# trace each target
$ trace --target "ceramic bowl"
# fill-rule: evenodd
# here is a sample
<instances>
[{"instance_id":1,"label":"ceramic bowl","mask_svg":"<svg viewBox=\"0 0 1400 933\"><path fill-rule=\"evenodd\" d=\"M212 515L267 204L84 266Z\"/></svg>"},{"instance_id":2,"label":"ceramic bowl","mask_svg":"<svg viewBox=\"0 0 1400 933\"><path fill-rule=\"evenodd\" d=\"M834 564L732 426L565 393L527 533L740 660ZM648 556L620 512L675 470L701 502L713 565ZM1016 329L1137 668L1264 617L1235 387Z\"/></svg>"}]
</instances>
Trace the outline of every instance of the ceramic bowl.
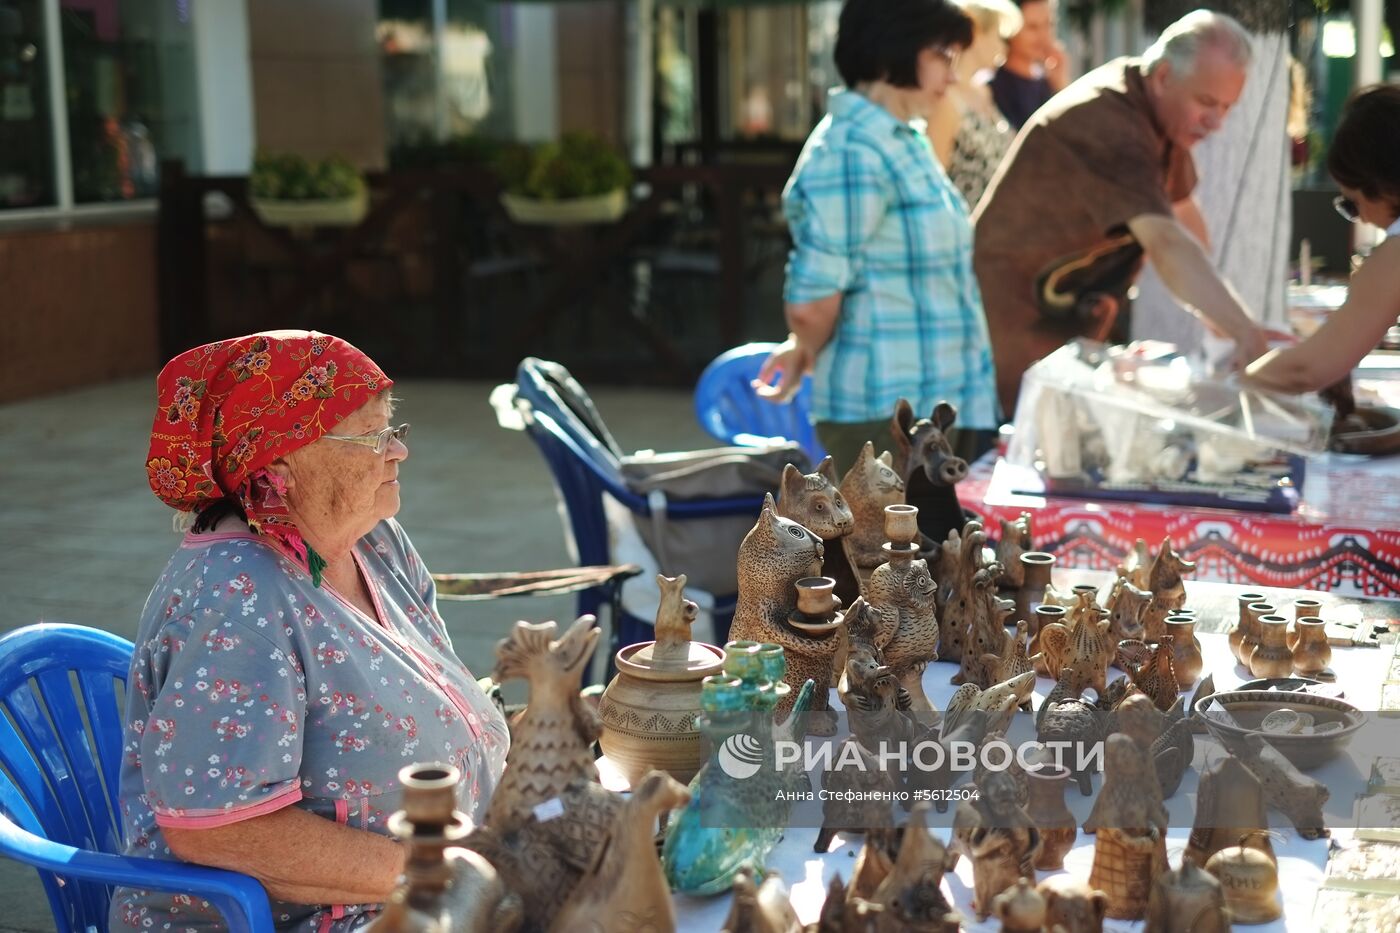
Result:
<instances>
[{"instance_id":1,"label":"ceramic bowl","mask_svg":"<svg viewBox=\"0 0 1400 933\"><path fill-rule=\"evenodd\" d=\"M1260 735L1300 770L1307 771L1318 767L1340 754L1366 720L1366 714L1344 700L1298 692L1237 690L1218 693L1205 699L1196 709L1203 712L1225 735L1240 739L1252 734ZM1262 728L1265 717L1281 710L1291 710L1299 714L1305 723L1310 716L1313 733L1293 733L1266 731ZM1219 716L1220 707L1230 713L1233 723ZM1290 717L1275 717L1275 723Z\"/></svg>"}]
</instances>

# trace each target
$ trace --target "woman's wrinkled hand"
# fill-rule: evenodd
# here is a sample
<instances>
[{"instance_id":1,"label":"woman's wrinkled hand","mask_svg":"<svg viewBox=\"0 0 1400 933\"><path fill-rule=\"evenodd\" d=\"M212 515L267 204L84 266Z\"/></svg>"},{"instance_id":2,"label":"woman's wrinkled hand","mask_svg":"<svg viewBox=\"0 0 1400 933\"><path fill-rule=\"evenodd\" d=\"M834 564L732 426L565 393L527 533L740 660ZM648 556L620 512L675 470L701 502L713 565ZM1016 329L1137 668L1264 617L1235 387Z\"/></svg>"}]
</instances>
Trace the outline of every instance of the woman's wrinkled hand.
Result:
<instances>
[{"instance_id":1,"label":"woman's wrinkled hand","mask_svg":"<svg viewBox=\"0 0 1400 933\"><path fill-rule=\"evenodd\" d=\"M791 336L773 351L764 362L757 376L751 383L758 397L774 403L789 403L802 385L802 381L814 364L814 354L798 344L795 338ZM776 384L770 384L775 374L779 377Z\"/></svg>"}]
</instances>

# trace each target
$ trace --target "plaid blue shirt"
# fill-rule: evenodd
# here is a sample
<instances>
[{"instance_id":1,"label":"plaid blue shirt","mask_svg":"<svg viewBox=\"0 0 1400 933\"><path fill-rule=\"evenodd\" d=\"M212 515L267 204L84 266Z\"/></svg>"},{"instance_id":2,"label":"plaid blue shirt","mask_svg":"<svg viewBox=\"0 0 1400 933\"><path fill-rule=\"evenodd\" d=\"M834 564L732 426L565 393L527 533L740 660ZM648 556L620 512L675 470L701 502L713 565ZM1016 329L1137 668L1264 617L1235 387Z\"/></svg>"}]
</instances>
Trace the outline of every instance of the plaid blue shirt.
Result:
<instances>
[{"instance_id":1,"label":"plaid blue shirt","mask_svg":"<svg viewBox=\"0 0 1400 933\"><path fill-rule=\"evenodd\" d=\"M958 408L960 426L989 429L999 422L989 338L979 290L972 268L972 234L966 203L939 166L925 135L854 91L833 91L828 113L809 138L783 193L783 205L795 246L788 261L784 300L798 304L842 293L841 311L832 337L815 362L812 417L817 421L852 423L890 418L899 397L908 398L919 416L926 416L938 401L947 400Z\"/></svg>"}]
</instances>

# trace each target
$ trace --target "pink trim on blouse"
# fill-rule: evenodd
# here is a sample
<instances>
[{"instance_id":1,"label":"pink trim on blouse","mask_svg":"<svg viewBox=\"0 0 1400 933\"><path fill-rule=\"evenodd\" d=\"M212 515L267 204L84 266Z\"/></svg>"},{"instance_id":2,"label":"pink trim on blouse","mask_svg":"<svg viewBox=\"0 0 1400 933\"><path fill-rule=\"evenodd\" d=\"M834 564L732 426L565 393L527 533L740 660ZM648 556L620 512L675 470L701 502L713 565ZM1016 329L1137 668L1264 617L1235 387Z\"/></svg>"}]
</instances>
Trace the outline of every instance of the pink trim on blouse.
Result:
<instances>
[{"instance_id":1,"label":"pink trim on blouse","mask_svg":"<svg viewBox=\"0 0 1400 933\"><path fill-rule=\"evenodd\" d=\"M192 829L205 829L228 825L272 813L291 805L301 800L303 795L300 787L294 787L286 792L259 802L250 806L202 815L182 815L177 812L165 813L154 811L155 821L161 828Z\"/></svg>"},{"instance_id":2,"label":"pink trim on blouse","mask_svg":"<svg viewBox=\"0 0 1400 933\"><path fill-rule=\"evenodd\" d=\"M267 540L263 537L251 531L227 531L223 532L204 532L197 534L193 532L187 532L184 539L181 543L181 548L196 548L211 543L234 540Z\"/></svg>"}]
</instances>

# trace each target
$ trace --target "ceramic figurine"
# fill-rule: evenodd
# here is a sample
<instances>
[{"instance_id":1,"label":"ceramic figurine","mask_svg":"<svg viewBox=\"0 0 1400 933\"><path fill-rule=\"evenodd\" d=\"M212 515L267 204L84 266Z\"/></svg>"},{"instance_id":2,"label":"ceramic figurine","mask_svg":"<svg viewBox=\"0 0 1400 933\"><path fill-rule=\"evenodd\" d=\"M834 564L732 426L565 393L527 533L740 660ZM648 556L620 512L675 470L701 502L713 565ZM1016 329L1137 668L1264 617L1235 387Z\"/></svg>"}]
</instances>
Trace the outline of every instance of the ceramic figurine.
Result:
<instances>
[{"instance_id":1,"label":"ceramic figurine","mask_svg":"<svg viewBox=\"0 0 1400 933\"><path fill-rule=\"evenodd\" d=\"M1026 551L1018 556L1023 582L1014 595L1014 616L1015 620L1030 619L1040 604L1045 601L1045 594L1051 583L1051 577L1055 562L1055 555L1046 552Z\"/></svg>"},{"instance_id":2,"label":"ceramic figurine","mask_svg":"<svg viewBox=\"0 0 1400 933\"><path fill-rule=\"evenodd\" d=\"M680 781L689 782L705 758L694 718L700 707L701 679L723 670L725 653L715 646L690 641L690 628L698 614L697 604L684 597L685 575L674 578L658 575L660 602L655 625L655 641L623 647L616 655L617 674L604 691L598 711L604 727L599 742L602 752L619 767L633 785L651 768L663 769Z\"/></svg>"},{"instance_id":3,"label":"ceramic figurine","mask_svg":"<svg viewBox=\"0 0 1400 933\"><path fill-rule=\"evenodd\" d=\"M1127 676L1117 678L1108 684L1104 692L1095 702L1096 708L1107 712L1111 712L1117 709L1128 696L1143 695L1141 690L1135 686Z\"/></svg>"},{"instance_id":4,"label":"ceramic figurine","mask_svg":"<svg viewBox=\"0 0 1400 933\"><path fill-rule=\"evenodd\" d=\"M917 512L912 507L895 505L886 508L886 531L890 537L885 547L887 561L873 572L866 586L866 595L872 607L879 612L883 625L893 625L893 632L887 644L882 647L885 661L909 695L914 711L932 712L933 708L922 688L922 674L928 663L938 658L938 626L935 607L937 586L925 560L916 558Z\"/></svg>"},{"instance_id":5,"label":"ceramic figurine","mask_svg":"<svg viewBox=\"0 0 1400 933\"><path fill-rule=\"evenodd\" d=\"M835 658L848 643L841 636L843 629L843 615L839 611L839 602L834 595L835 581L828 577L807 577L796 581L797 605L786 621L790 637L777 643L783 647L786 660L785 680L791 686L797 686L809 679L823 686L814 696L808 722L808 732L820 735L833 735L835 730L835 715L829 710L829 682ZM778 710L786 710L785 703L779 702Z\"/></svg>"},{"instance_id":6,"label":"ceramic figurine","mask_svg":"<svg viewBox=\"0 0 1400 933\"><path fill-rule=\"evenodd\" d=\"M1331 835L1323 819L1322 810L1330 795L1329 786L1303 774L1260 735L1253 734L1237 737L1221 730L1213 719L1198 713L1215 739L1240 760L1259 782L1268 804L1284 813L1304 839L1316 839Z\"/></svg>"},{"instance_id":7,"label":"ceramic figurine","mask_svg":"<svg viewBox=\"0 0 1400 933\"><path fill-rule=\"evenodd\" d=\"M780 516L798 522L824 541L823 575L832 578L838 606L849 605L859 594L859 583L847 559L843 542L854 530L855 524L852 510L840 491L833 459L827 456L814 473L804 475L794 464L786 464L782 476L776 510ZM834 663L830 686L834 686L845 659L844 630L836 635L841 640Z\"/></svg>"},{"instance_id":8,"label":"ceramic figurine","mask_svg":"<svg viewBox=\"0 0 1400 933\"><path fill-rule=\"evenodd\" d=\"M1066 626L1069 620L1068 611L1063 607L1057 605L1041 604L1035 608L1033 615L1033 625L1027 649L1028 654L1036 658L1034 665L1038 674L1058 680L1058 665L1062 663L1063 658L1054 658L1057 668L1055 676L1051 677L1049 666L1051 660L1042 649L1041 640L1041 633L1046 626L1057 622Z\"/></svg>"},{"instance_id":9,"label":"ceramic figurine","mask_svg":"<svg viewBox=\"0 0 1400 933\"><path fill-rule=\"evenodd\" d=\"M1144 933L1228 933L1231 929L1231 918L1223 888L1216 878L1192 862L1184 860L1180 868L1165 872L1154 879L1149 899Z\"/></svg>"},{"instance_id":10,"label":"ceramic figurine","mask_svg":"<svg viewBox=\"0 0 1400 933\"><path fill-rule=\"evenodd\" d=\"M1204 661L1199 640L1195 634L1195 617L1169 616L1165 622L1167 632L1172 638L1172 666L1179 690L1189 690L1196 682L1204 665Z\"/></svg>"},{"instance_id":11,"label":"ceramic figurine","mask_svg":"<svg viewBox=\"0 0 1400 933\"><path fill-rule=\"evenodd\" d=\"M1018 768L995 771L979 767L975 782L979 795L977 800L966 800L960 803L954 817L952 854L949 859L949 868L954 867L959 854L968 856L973 866L973 908L978 920L983 922L990 916L994 897L1014 884L1018 878L1035 879L1034 860L1041 846L1040 830L1031 820L1023 806L1022 774Z\"/></svg>"},{"instance_id":12,"label":"ceramic figurine","mask_svg":"<svg viewBox=\"0 0 1400 933\"><path fill-rule=\"evenodd\" d=\"M868 832L854 864L851 882L846 891L847 903L853 907L860 901L869 901L891 872L899 852L902 836L899 832L877 832Z\"/></svg>"},{"instance_id":13,"label":"ceramic figurine","mask_svg":"<svg viewBox=\"0 0 1400 933\"><path fill-rule=\"evenodd\" d=\"M1164 632L1158 639L1157 646L1152 649L1145 663L1130 673L1130 680L1163 711L1169 710L1176 701L1178 693L1178 683L1173 664L1173 637Z\"/></svg>"},{"instance_id":14,"label":"ceramic figurine","mask_svg":"<svg viewBox=\"0 0 1400 933\"><path fill-rule=\"evenodd\" d=\"M958 928L957 916L941 892L941 885L947 861L947 848L927 827L928 802L915 804L904 830L898 854L888 875L869 899L881 909L881 930L944 930L951 919L953 931Z\"/></svg>"},{"instance_id":15,"label":"ceramic figurine","mask_svg":"<svg viewBox=\"0 0 1400 933\"><path fill-rule=\"evenodd\" d=\"M998 581L999 586L1006 589L1020 589L1025 583L1025 570L1020 558L1022 554L1032 550L1031 514L1023 511L1014 522L998 518L1001 532L996 549L996 561L1002 568Z\"/></svg>"},{"instance_id":16,"label":"ceramic figurine","mask_svg":"<svg viewBox=\"0 0 1400 933\"><path fill-rule=\"evenodd\" d=\"M1111 731L1119 731L1132 737L1147 754L1155 772L1164 798L1168 798L1175 794L1182 776L1194 757L1194 738L1184 712L1184 698L1178 697L1166 715L1158 710L1150 698L1142 693L1126 697L1113 712Z\"/></svg>"},{"instance_id":17,"label":"ceramic figurine","mask_svg":"<svg viewBox=\"0 0 1400 933\"><path fill-rule=\"evenodd\" d=\"M1016 624L1015 635L1008 638L1002 654L984 654L981 659L988 676L989 685L1009 680L1021 674L1035 671L1037 662L1041 659L1041 655L1029 656L1027 651L1029 623L1023 620ZM1028 697L1020 708L1027 711L1031 710L1031 701ZM1006 601L1002 600L1001 606L1006 607Z\"/></svg>"},{"instance_id":18,"label":"ceramic figurine","mask_svg":"<svg viewBox=\"0 0 1400 933\"><path fill-rule=\"evenodd\" d=\"M368 928L376 933L406 933L411 930L447 929L469 933L509 933L519 928L524 916L520 898L509 890L493 865L478 853L459 846L468 831L468 819L456 809L456 787L462 776L459 769L451 765L409 765L398 772L403 792L402 809L389 817L389 830L406 848L403 881L386 903L384 911Z\"/></svg>"},{"instance_id":19,"label":"ceramic figurine","mask_svg":"<svg viewBox=\"0 0 1400 933\"><path fill-rule=\"evenodd\" d=\"M1185 587L1182 578L1183 572L1189 573L1195 569L1195 563L1183 559L1172 549L1170 537L1164 539L1151 565L1146 589L1153 595L1142 617L1146 640L1150 643L1159 639L1165 633L1164 620L1172 610L1181 609L1185 603Z\"/></svg>"},{"instance_id":20,"label":"ceramic figurine","mask_svg":"<svg viewBox=\"0 0 1400 933\"><path fill-rule=\"evenodd\" d=\"M1015 884L993 898L993 913L1001 923L1001 933L1039 933L1043 928L1046 911L1045 901L1030 880L1019 878Z\"/></svg>"},{"instance_id":21,"label":"ceramic figurine","mask_svg":"<svg viewBox=\"0 0 1400 933\"><path fill-rule=\"evenodd\" d=\"M1116 642L1128 639L1142 639L1144 634L1142 617L1151 599L1151 593L1135 586L1125 578L1119 577L1112 586L1108 600L1108 607L1110 624L1109 631Z\"/></svg>"},{"instance_id":22,"label":"ceramic figurine","mask_svg":"<svg viewBox=\"0 0 1400 933\"><path fill-rule=\"evenodd\" d=\"M1083 689L1072 670L1064 670L1056 684L1037 711L1037 735L1040 742L1047 745L1052 742L1068 743L1070 754L1062 760L1070 764L1079 764L1079 756L1073 753L1074 749L1091 747L1106 736L1106 719L1095 705L1082 698ZM1082 795L1089 796L1092 792L1091 771L1086 767L1073 772Z\"/></svg>"},{"instance_id":23,"label":"ceramic figurine","mask_svg":"<svg viewBox=\"0 0 1400 933\"><path fill-rule=\"evenodd\" d=\"M951 679L954 684L970 683L985 688L996 682L987 667L985 657L999 658L1009 650L1009 642L1006 631L1006 621L1012 610L1012 601L999 599L996 595L996 581L999 574L998 566L994 563L975 573L973 580L972 612L958 674Z\"/></svg>"},{"instance_id":24,"label":"ceramic figurine","mask_svg":"<svg viewBox=\"0 0 1400 933\"><path fill-rule=\"evenodd\" d=\"M1040 882L1037 889L1046 902L1045 930L1066 933L1103 933L1103 922L1108 905L1107 895L1103 892L1092 888L1072 875L1062 874L1049 877Z\"/></svg>"},{"instance_id":25,"label":"ceramic figurine","mask_svg":"<svg viewBox=\"0 0 1400 933\"><path fill-rule=\"evenodd\" d=\"M1230 913L1234 921L1241 924L1263 924L1277 920L1283 915L1278 893L1278 863L1257 849L1244 844L1245 840L1241 840L1240 844L1223 849L1210 858L1205 867L1220 883Z\"/></svg>"},{"instance_id":26,"label":"ceramic figurine","mask_svg":"<svg viewBox=\"0 0 1400 933\"><path fill-rule=\"evenodd\" d=\"M810 679L794 692L793 715L773 729L773 742L755 742L749 733L756 727L753 712L743 709L743 692L727 693L725 682L702 694L702 712L696 724L707 737L710 757L690 784L691 801L672 819L663 845L662 860L668 882L674 890L706 896L729 890L740 867L760 867L786 827L791 802L787 795L810 787L805 773L796 767L780 772L775 765L774 750L778 741L794 741L815 685ZM753 752L745 762L757 766L753 773L734 778L719 763L719 755L728 741L732 749ZM770 691L762 696L775 706L777 701Z\"/></svg>"},{"instance_id":27,"label":"ceramic figurine","mask_svg":"<svg viewBox=\"0 0 1400 933\"><path fill-rule=\"evenodd\" d=\"M1123 563L1117 569L1117 575L1141 590L1150 592L1150 574L1152 567L1153 559L1146 541L1142 537L1135 540L1133 549L1126 554Z\"/></svg>"},{"instance_id":28,"label":"ceramic figurine","mask_svg":"<svg viewBox=\"0 0 1400 933\"><path fill-rule=\"evenodd\" d=\"M1067 669L1074 673L1076 684L1081 687L1093 686L1100 694L1105 689L1107 669L1116 654L1116 643L1109 634L1109 621L1092 601L1085 602L1081 596L1080 604L1071 613L1074 623L1054 623L1042 627L1040 646L1046 657L1047 669L1058 679L1060 670Z\"/></svg>"},{"instance_id":29,"label":"ceramic figurine","mask_svg":"<svg viewBox=\"0 0 1400 933\"><path fill-rule=\"evenodd\" d=\"M979 690L975 685L965 684L956 691L950 699L944 714L944 722L947 728L955 728L962 716L973 710L983 710L989 714L988 731L1006 731L1017 708L1028 701L1033 693L1035 685L1035 672L1028 671L1007 681L996 684L985 690Z\"/></svg>"},{"instance_id":30,"label":"ceramic figurine","mask_svg":"<svg viewBox=\"0 0 1400 933\"><path fill-rule=\"evenodd\" d=\"M761 884L755 884L752 871L746 868L736 873L733 884L733 903L720 933L802 933L802 926L791 904L788 889L776 872L770 871L765 873Z\"/></svg>"},{"instance_id":31,"label":"ceramic figurine","mask_svg":"<svg viewBox=\"0 0 1400 933\"><path fill-rule=\"evenodd\" d=\"M1252 626L1252 617L1248 609L1251 604L1262 602L1266 600L1265 594L1254 592L1248 592L1237 595L1238 619L1236 626L1229 632L1229 643L1232 653L1239 662L1244 663L1241 653L1241 644L1246 634Z\"/></svg>"},{"instance_id":32,"label":"ceramic figurine","mask_svg":"<svg viewBox=\"0 0 1400 933\"><path fill-rule=\"evenodd\" d=\"M882 743L893 746L911 739L915 724L914 718L907 714L908 704L891 670L880 662L875 650L861 643L848 656L846 670L838 687L838 694L846 710L852 735L870 748L876 748Z\"/></svg>"},{"instance_id":33,"label":"ceramic figurine","mask_svg":"<svg viewBox=\"0 0 1400 933\"><path fill-rule=\"evenodd\" d=\"M832 638L839 626L810 634L790 627L789 620L797 610L797 582L801 579L818 577L824 551L821 539L803 526L778 515L772 497L767 495L757 523L744 538L739 548L737 566L739 589L730 635L731 639L780 644L787 654L788 672L785 682L796 689L809 676L825 687L829 684L831 660L839 643ZM819 655L825 659L819 674L815 659ZM779 709L785 712L791 702L791 693Z\"/></svg>"},{"instance_id":34,"label":"ceramic figurine","mask_svg":"<svg viewBox=\"0 0 1400 933\"><path fill-rule=\"evenodd\" d=\"M862 834L872 830L894 831L894 820L891 802L895 798L897 772L885 770L878 758L855 738L849 737L835 750L836 761L849 761L854 754L862 765L830 769L826 774L823 789L829 793L823 801L823 823L813 847L814 852L826 853L835 834ZM846 751L847 745L854 746L854 752Z\"/></svg>"},{"instance_id":35,"label":"ceramic figurine","mask_svg":"<svg viewBox=\"0 0 1400 933\"><path fill-rule=\"evenodd\" d=\"M1236 757L1227 755L1213 761L1200 775L1194 824L1182 858L1204 868L1212 856L1228 846L1238 844L1242 838L1274 859L1275 857L1267 830L1268 826L1267 806L1262 787L1251 771Z\"/></svg>"},{"instance_id":36,"label":"ceramic figurine","mask_svg":"<svg viewBox=\"0 0 1400 933\"><path fill-rule=\"evenodd\" d=\"M1165 841L1168 818L1155 775L1149 766L1146 754L1128 735L1112 734L1106 741L1104 784L1084 828L1096 835L1094 857L1088 884L1108 895L1107 917L1135 921L1145 916L1152 880L1167 867Z\"/></svg>"},{"instance_id":37,"label":"ceramic figurine","mask_svg":"<svg viewBox=\"0 0 1400 933\"><path fill-rule=\"evenodd\" d=\"M534 820L534 807L560 795L575 780L598 782L598 773L591 747L601 732L601 724L593 708L580 698L581 680L600 633L591 616L582 616L556 641L556 625L553 621L540 624L517 622L510 636L496 645L497 663L493 677L501 682L522 677L528 681L530 701L513 728L507 766L490 800L484 822L500 833L507 833L523 823Z\"/></svg>"},{"instance_id":38,"label":"ceramic figurine","mask_svg":"<svg viewBox=\"0 0 1400 933\"><path fill-rule=\"evenodd\" d=\"M891 433L894 440L894 468L905 484L905 502L919 508L919 529L929 540L939 542L945 540L949 531L962 528L966 520L956 492L956 484L966 477L969 468L966 461L954 455L946 434L956 420L956 408L945 402L938 403L928 418L916 420L911 405L901 398L897 403L891 426Z\"/></svg>"},{"instance_id":39,"label":"ceramic figurine","mask_svg":"<svg viewBox=\"0 0 1400 933\"><path fill-rule=\"evenodd\" d=\"M1249 668L1255 678L1289 677L1293 669L1293 653L1289 648L1287 642L1289 620L1282 615L1270 614L1257 617L1256 623L1259 633L1259 644L1250 655Z\"/></svg>"},{"instance_id":40,"label":"ceramic figurine","mask_svg":"<svg viewBox=\"0 0 1400 933\"><path fill-rule=\"evenodd\" d=\"M975 610L977 596L974 585L974 577L984 567L982 551L986 543L986 536L979 522L966 523L961 533L951 533L943 551L941 570L943 574L943 587L947 589L946 603L938 608L939 641L938 656L941 660L960 663Z\"/></svg>"},{"instance_id":41,"label":"ceramic figurine","mask_svg":"<svg viewBox=\"0 0 1400 933\"><path fill-rule=\"evenodd\" d=\"M582 877L552 923L551 930L560 933L584 929L598 933L644 933L674 931L676 922L674 903L659 861L653 830L661 814L685 805L691 797L687 789L664 772L652 771L640 781L623 805L608 841L596 863Z\"/></svg>"},{"instance_id":42,"label":"ceramic figurine","mask_svg":"<svg viewBox=\"0 0 1400 933\"><path fill-rule=\"evenodd\" d=\"M892 456L888 451L875 457L873 443L866 442L858 459L841 480L840 491L850 508L854 518L854 531L841 539L848 563L862 586L873 570L887 560L881 547L887 539L885 533L885 507L905 502L905 484L891 466ZM848 607L858 594L844 592L839 577L837 593Z\"/></svg>"},{"instance_id":43,"label":"ceramic figurine","mask_svg":"<svg viewBox=\"0 0 1400 933\"><path fill-rule=\"evenodd\" d=\"M1025 772L1029 788L1028 816L1041 832L1041 847L1033 862L1035 868L1044 871L1058 871L1062 869L1064 856L1072 848L1077 836L1077 824L1065 801L1065 790L1073 774L1067 767L1050 763L1043 763L1038 767L1027 768Z\"/></svg>"},{"instance_id":44,"label":"ceramic figurine","mask_svg":"<svg viewBox=\"0 0 1400 933\"><path fill-rule=\"evenodd\" d=\"M1332 649L1327 639L1324 619L1317 617L1301 617L1296 622L1297 639L1293 651L1294 672L1299 676L1317 678L1327 670L1332 658Z\"/></svg>"}]
</instances>

